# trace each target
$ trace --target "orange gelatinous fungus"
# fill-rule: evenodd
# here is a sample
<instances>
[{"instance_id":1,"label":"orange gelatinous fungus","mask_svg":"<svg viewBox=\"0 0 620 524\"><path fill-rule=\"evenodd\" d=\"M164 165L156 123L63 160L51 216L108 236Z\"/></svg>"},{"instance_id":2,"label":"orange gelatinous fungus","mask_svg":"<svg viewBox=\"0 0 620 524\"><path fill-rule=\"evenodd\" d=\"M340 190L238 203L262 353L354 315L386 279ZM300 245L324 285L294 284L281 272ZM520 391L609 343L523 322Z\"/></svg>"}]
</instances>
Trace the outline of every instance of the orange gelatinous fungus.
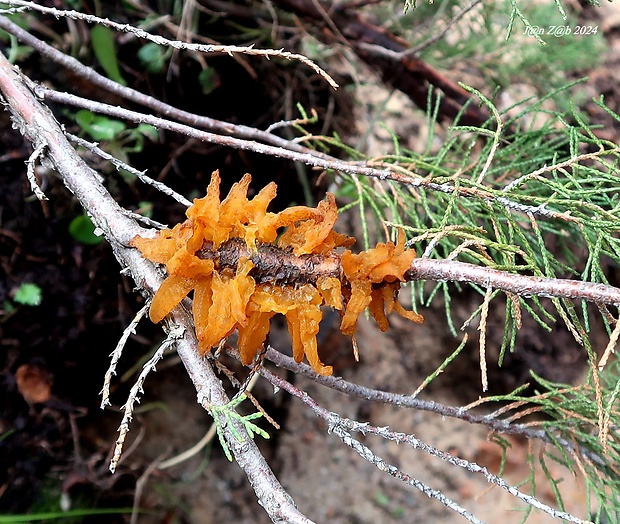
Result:
<instances>
[{"instance_id":1,"label":"orange gelatinous fungus","mask_svg":"<svg viewBox=\"0 0 620 524\"><path fill-rule=\"evenodd\" d=\"M149 316L154 323L158 323L166 316L186 297L191 290L195 288L197 281L191 278L187 278L182 276L168 276L161 285L154 297L150 307Z\"/></svg>"},{"instance_id":2,"label":"orange gelatinous fungus","mask_svg":"<svg viewBox=\"0 0 620 524\"><path fill-rule=\"evenodd\" d=\"M401 304L397 300L394 303L394 311L401 316L414 322L418 323L422 323L424 319L423 316L413 311L409 311L405 310Z\"/></svg>"},{"instance_id":3,"label":"orange gelatinous fungus","mask_svg":"<svg viewBox=\"0 0 620 524\"><path fill-rule=\"evenodd\" d=\"M372 283L368 280L358 279L350 281L351 289L351 295L347 303L344 315L342 319L340 328L343 333L350 336L354 335L356 331L358 316L371 304Z\"/></svg>"},{"instance_id":4,"label":"orange gelatinous fungus","mask_svg":"<svg viewBox=\"0 0 620 524\"><path fill-rule=\"evenodd\" d=\"M270 312L263 312L255 308L251 305L247 308L251 310L248 314L248 323L244 326L239 326L238 331L239 331L238 344L242 364L247 365L251 363L254 358L262 349L270 328L270 319L276 313Z\"/></svg>"},{"instance_id":5,"label":"orange gelatinous fungus","mask_svg":"<svg viewBox=\"0 0 620 524\"><path fill-rule=\"evenodd\" d=\"M371 301L368 307L371 315L375 320L379 328L384 332L388 330L389 324L385 311L384 289L378 288L371 290Z\"/></svg>"},{"instance_id":6,"label":"orange gelatinous fungus","mask_svg":"<svg viewBox=\"0 0 620 524\"><path fill-rule=\"evenodd\" d=\"M317 288L323 298L324 304L337 310L343 310L343 301L340 280L334 277L328 277L322 276L317 279Z\"/></svg>"},{"instance_id":7,"label":"orange gelatinous fungus","mask_svg":"<svg viewBox=\"0 0 620 524\"><path fill-rule=\"evenodd\" d=\"M359 315L367 308L383 332L389 328L387 316L392 311L415 322L422 322L421 315L404 309L396 298L416 253L405 248L404 232L399 230L397 243L387 242L355 255L347 249L340 253L334 250L350 246L356 240L333 231L338 212L335 198L331 194L315 208L296 206L277 213L268 212L267 208L276 195L276 184L270 183L252 199L247 199L251 176L245 175L222 201L220 197L220 178L217 170L213 175L204 198L196 199L187 212L187 220L171 229L162 230L153 238L135 237L131 242L148 260L165 265L168 275L153 298L149 315L154 322L162 321L193 289L193 313L200 352L204 354L237 329L239 333L238 344L242 363L248 365L261 352L268 335L271 318L276 314L285 315L291 337L294 360L300 362L304 357L317 373L328 376L334 370L320 361L316 339L324 305L341 311L341 331L348 335L355 335Z\"/></svg>"},{"instance_id":8,"label":"orange gelatinous fungus","mask_svg":"<svg viewBox=\"0 0 620 524\"><path fill-rule=\"evenodd\" d=\"M201 352L206 352L210 350L210 347L202 348L205 337L205 333L208 329L209 325L208 319L209 312L212 302L212 276L198 280L194 289L192 312L197 336L200 346Z\"/></svg>"}]
</instances>

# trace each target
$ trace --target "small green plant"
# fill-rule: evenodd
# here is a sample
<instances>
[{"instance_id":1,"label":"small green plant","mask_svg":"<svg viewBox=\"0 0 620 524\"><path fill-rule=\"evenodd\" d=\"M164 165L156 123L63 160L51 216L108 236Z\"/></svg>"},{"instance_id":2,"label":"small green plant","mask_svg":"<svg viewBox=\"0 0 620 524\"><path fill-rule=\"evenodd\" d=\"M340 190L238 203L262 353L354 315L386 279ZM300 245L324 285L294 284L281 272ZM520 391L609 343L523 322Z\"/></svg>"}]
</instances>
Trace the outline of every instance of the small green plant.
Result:
<instances>
[{"instance_id":1,"label":"small green plant","mask_svg":"<svg viewBox=\"0 0 620 524\"><path fill-rule=\"evenodd\" d=\"M93 50L99 62L109 78L122 85L127 85L120 71L119 67L114 39L115 33L110 28L100 25L96 25L91 28L90 34Z\"/></svg>"},{"instance_id":2,"label":"small green plant","mask_svg":"<svg viewBox=\"0 0 620 524\"><path fill-rule=\"evenodd\" d=\"M141 63L149 73L156 74L162 73L168 60L172 54L172 48L164 48L152 42L148 42L138 50L137 56Z\"/></svg>"},{"instance_id":3,"label":"small green plant","mask_svg":"<svg viewBox=\"0 0 620 524\"><path fill-rule=\"evenodd\" d=\"M85 133L95 140L102 141L109 141L118 140L122 132L126 131L126 126L123 122L106 117L101 115L97 115L87 110L81 110L76 113L75 118L77 123Z\"/></svg>"},{"instance_id":4,"label":"small green plant","mask_svg":"<svg viewBox=\"0 0 620 524\"><path fill-rule=\"evenodd\" d=\"M42 298L42 289L38 285L31 283L22 283L18 288L13 296L13 300L17 303L22 305L31 306L37 306L41 304Z\"/></svg>"}]
</instances>

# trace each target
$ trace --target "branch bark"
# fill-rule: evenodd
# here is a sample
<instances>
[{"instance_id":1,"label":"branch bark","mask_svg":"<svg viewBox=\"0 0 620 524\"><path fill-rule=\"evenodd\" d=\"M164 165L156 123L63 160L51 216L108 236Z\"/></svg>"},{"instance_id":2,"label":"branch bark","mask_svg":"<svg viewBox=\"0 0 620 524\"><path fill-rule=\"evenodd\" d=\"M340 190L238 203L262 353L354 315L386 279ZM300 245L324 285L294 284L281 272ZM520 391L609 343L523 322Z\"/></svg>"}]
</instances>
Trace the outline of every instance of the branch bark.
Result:
<instances>
[{"instance_id":1,"label":"branch bark","mask_svg":"<svg viewBox=\"0 0 620 524\"><path fill-rule=\"evenodd\" d=\"M593 303L620 306L620 289L604 284L574 280L522 275L452 260L440 260L425 258L415 258L410 269L405 275L406 280L411 281L423 280L465 282L525 297L533 296L582 300ZM235 269L240 258L250 258L255 266L250 275L258 282L274 281L281 284L304 283L315 283L320 276L337 277L345 284L339 256L332 253L325 255L307 255L297 256L292 253L270 245L259 245L255 254L240 239L231 239L214 252L206 246L197 253L199 257L214 260L217 266Z\"/></svg>"},{"instance_id":2,"label":"branch bark","mask_svg":"<svg viewBox=\"0 0 620 524\"><path fill-rule=\"evenodd\" d=\"M110 244L119 263L145 293L152 294L159 286L162 280L153 264L143 258L137 250L129 247L129 241L138 234L144 234L145 230L127 216L101 183L98 174L85 163L66 139L61 128L48 108L40 103L2 53L0 53L0 89L6 108L10 111L15 126L36 148L44 146L47 156L65 185L75 196ZM241 426L231 429L223 421L226 440L237 462L246 474L256 494L258 500L273 522L287 522L310 524L311 520L297 510L291 498L278 481L253 441ZM183 334L177 342L177 351L196 389L199 401L203 406L214 405L221 406L230 402L222 385L209 364L199 355L191 315L181 307L177 307L171 315L171 322L183 328ZM242 437L238 441L234 433Z\"/></svg>"}]
</instances>

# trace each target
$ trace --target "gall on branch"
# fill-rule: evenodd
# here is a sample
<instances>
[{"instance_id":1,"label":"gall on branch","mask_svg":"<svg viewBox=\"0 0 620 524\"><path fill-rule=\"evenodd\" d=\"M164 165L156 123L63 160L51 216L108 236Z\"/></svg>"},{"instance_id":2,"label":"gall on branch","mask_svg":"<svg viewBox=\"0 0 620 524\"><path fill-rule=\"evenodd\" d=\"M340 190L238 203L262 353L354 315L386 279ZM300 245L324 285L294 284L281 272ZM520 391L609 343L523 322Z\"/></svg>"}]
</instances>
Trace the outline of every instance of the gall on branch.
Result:
<instances>
[{"instance_id":1,"label":"gall on branch","mask_svg":"<svg viewBox=\"0 0 620 524\"><path fill-rule=\"evenodd\" d=\"M330 194L315 208L295 206L275 214L266 210L276 194L276 184L271 182L251 200L246 197L251 178L248 174L233 186L225 200L220 200L220 177L217 171L213 173L205 198L197 199L187 211L187 220L171 229L162 230L153 238L134 237L132 243L148 260L165 265L168 276L154 296L150 310L150 319L158 323L193 290L193 315L200 352L204 355L237 329L239 333L238 346L243 364L249 364L262 349L270 328L270 319L277 313L285 315L292 341L293 357L299 363L305 357L316 372L323 375L332 375L332 367L323 365L318 354L316 337L322 316L321 305L329 306L341 312L341 332L354 337L358 316L367 308L383 332L389 328L387 314L394 312L417 323L424 321L421 315L404 309L397 299L400 284L416 255L414 250L404 250L404 233L400 232L397 243L387 242L357 254L345 248L354 243L355 239L332 231L338 215L334 196Z\"/></svg>"}]
</instances>

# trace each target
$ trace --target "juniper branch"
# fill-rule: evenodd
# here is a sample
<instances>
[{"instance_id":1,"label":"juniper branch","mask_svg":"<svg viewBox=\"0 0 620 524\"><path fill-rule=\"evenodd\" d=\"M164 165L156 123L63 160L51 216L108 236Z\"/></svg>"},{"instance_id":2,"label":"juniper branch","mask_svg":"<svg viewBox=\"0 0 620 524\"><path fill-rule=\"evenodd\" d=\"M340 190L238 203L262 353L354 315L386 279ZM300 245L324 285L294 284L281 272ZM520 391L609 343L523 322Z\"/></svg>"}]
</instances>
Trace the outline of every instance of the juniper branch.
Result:
<instances>
[{"instance_id":1,"label":"juniper branch","mask_svg":"<svg viewBox=\"0 0 620 524\"><path fill-rule=\"evenodd\" d=\"M440 260L425 258L418 258L413 261L410 270L404 275L407 281L427 280L465 282L525 297L533 296L582 300L599 304L620 305L620 289L609 285L575 280L522 275L452 260ZM282 283L298 283L315 282L321 276L338 277L345 284L339 256L332 253L328 255L297 255L271 245L262 244L257 246L256 251L250 249L240 239L231 239L223 244L214 252L207 245L197 253L199 257L213 259L218 266L235 269L240 258L250 258L255 266L250 274L260 282L271 281Z\"/></svg>"}]
</instances>

